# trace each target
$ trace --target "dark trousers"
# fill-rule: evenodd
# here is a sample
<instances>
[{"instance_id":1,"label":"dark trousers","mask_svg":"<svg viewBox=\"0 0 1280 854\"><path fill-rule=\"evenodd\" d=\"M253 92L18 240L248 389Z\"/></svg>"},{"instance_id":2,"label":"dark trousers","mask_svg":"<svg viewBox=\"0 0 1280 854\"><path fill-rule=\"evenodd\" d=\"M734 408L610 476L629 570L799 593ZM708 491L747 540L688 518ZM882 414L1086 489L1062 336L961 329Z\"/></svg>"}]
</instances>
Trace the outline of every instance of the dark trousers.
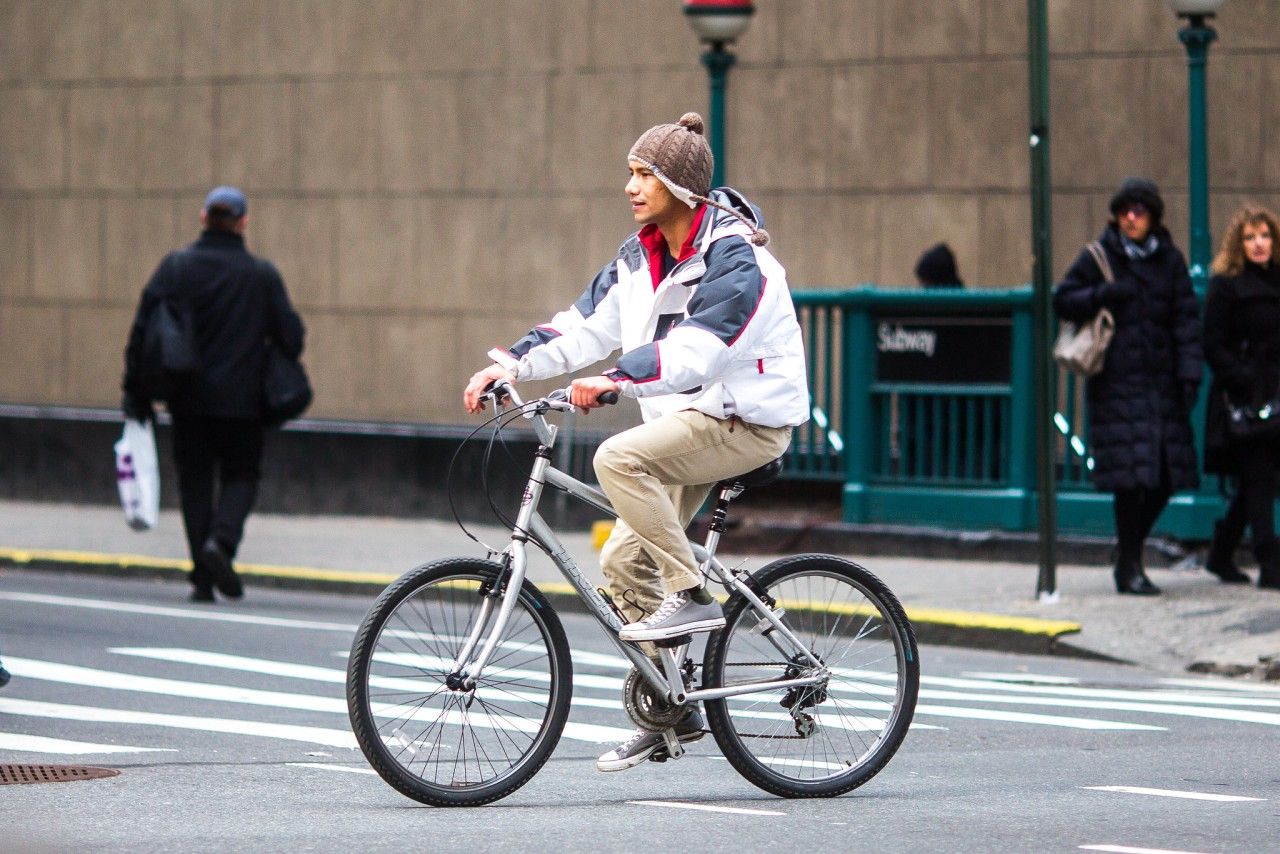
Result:
<instances>
[{"instance_id":1,"label":"dark trousers","mask_svg":"<svg viewBox=\"0 0 1280 854\"><path fill-rule=\"evenodd\" d=\"M206 540L211 537L233 558L242 540L244 524L255 502L260 475L264 429L258 421L195 416L174 416L173 421L173 444L184 524L194 567L191 580L194 585L201 586L212 583L197 559Z\"/></svg>"},{"instance_id":2,"label":"dark trousers","mask_svg":"<svg viewBox=\"0 0 1280 854\"><path fill-rule=\"evenodd\" d=\"M1248 443L1236 452L1241 462L1236 491L1215 534L1221 537L1221 547L1226 555L1234 551L1241 541L1246 525L1250 528L1255 555L1262 566L1275 561L1277 546L1274 524L1274 503L1277 486L1277 463L1275 447L1271 441Z\"/></svg>"},{"instance_id":3,"label":"dark trousers","mask_svg":"<svg viewBox=\"0 0 1280 854\"><path fill-rule=\"evenodd\" d=\"M1118 544L1118 562L1140 564L1143 545L1159 516L1167 505L1172 493L1168 488L1154 489L1139 488L1114 492L1114 511Z\"/></svg>"}]
</instances>

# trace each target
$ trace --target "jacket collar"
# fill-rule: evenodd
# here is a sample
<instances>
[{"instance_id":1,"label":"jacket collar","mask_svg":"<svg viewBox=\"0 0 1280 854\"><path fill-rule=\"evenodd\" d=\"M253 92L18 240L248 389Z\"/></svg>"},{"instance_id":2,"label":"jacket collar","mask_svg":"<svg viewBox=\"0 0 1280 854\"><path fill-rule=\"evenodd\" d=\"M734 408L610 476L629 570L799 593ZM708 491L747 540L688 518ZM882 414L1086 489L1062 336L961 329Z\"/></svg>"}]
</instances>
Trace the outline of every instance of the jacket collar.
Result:
<instances>
[{"instance_id":1,"label":"jacket collar","mask_svg":"<svg viewBox=\"0 0 1280 854\"><path fill-rule=\"evenodd\" d=\"M202 231L195 245L200 247L231 248L245 249L245 240L242 234L220 230L208 229Z\"/></svg>"},{"instance_id":2,"label":"jacket collar","mask_svg":"<svg viewBox=\"0 0 1280 854\"><path fill-rule=\"evenodd\" d=\"M668 251L666 240L656 224L650 223L642 228L638 234L638 239L645 251L652 280L652 286L656 292L662 280L663 259L662 254ZM677 264L682 262L693 256L699 250L700 238L713 218L707 216L707 207L704 203L696 209L689 233L684 242L676 259Z\"/></svg>"}]
</instances>

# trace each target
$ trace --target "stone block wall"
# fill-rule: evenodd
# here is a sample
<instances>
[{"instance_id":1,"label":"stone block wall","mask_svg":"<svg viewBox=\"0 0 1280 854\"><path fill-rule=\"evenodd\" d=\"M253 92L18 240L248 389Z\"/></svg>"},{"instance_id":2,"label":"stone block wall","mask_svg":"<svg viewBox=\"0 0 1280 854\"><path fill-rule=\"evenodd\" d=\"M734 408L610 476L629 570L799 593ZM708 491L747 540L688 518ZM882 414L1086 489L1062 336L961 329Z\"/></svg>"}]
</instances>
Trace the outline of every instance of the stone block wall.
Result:
<instances>
[{"instance_id":1,"label":"stone block wall","mask_svg":"<svg viewBox=\"0 0 1280 854\"><path fill-rule=\"evenodd\" d=\"M249 244L278 264L310 330L306 361L318 389L313 414L330 418L463 422L457 391L491 344L506 343L572 300L632 227L622 192L626 149L645 127L706 106L706 74L676 0L0 0L0 403L115 405L124 339L139 291L162 253L194 238L203 192L216 183L240 184L251 197ZM950 241L972 286L1024 283L1030 271L1025 3L1002 0L760 0L729 80L728 180L763 206L769 231L797 289L909 283L915 257L938 239ZM1111 188L1126 174L1148 174L1166 189L1170 224L1182 244L1186 233L1186 72L1175 20L1162 0L1050 0L1055 267L1059 272L1101 225ZM1280 206L1280 19L1271 0L1229 0L1218 20L1209 73L1214 228L1246 197Z\"/></svg>"}]
</instances>

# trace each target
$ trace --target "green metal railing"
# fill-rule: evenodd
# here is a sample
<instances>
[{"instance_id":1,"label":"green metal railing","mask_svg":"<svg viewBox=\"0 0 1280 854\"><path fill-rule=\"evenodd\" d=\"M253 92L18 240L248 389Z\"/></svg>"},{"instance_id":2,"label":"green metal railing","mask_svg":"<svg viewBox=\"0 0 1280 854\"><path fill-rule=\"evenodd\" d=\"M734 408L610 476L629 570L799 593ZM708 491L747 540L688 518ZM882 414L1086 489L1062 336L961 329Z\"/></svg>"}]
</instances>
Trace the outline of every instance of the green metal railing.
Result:
<instances>
[{"instance_id":1,"label":"green metal railing","mask_svg":"<svg viewBox=\"0 0 1280 854\"><path fill-rule=\"evenodd\" d=\"M842 482L845 521L1025 531L1037 529L1032 356L1032 290L1029 286L1000 290L893 290L864 286L850 290L793 292L806 344L814 417L798 430L787 458L787 477ZM886 318L928 318L940 322L983 319L1008 327L1008 371L1004 380L979 382L893 381L878 378L877 326ZM1066 532L1110 534L1113 529L1110 496L1092 489L1082 381L1064 372L1058 376L1055 418L1059 529ZM1206 537L1223 504L1210 485L1200 492L1176 496L1157 529L1186 539Z\"/></svg>"}]
</instances>

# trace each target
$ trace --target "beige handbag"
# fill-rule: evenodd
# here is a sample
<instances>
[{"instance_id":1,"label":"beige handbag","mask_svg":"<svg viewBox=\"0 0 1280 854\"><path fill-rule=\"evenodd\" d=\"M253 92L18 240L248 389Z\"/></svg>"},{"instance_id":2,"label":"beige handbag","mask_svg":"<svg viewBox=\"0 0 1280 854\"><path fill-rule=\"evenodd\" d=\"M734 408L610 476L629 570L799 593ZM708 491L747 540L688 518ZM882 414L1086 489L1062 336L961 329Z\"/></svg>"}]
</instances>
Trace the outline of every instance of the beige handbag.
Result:
<instances>
[{"instance_id":1,"label":"beige handbag","mask_svg":"<svg viewBox=\"0 0 1280 854\"><path fill-rule=\"evenodd\" d=\"M1091 320L1079 324L1067 321L1061 322L1059 334L1053 348L1053 355L1056 362L1070 372L1086 377L1094 376L1103 369L1106 351L1115 331L1115 318L1108 309L1102 307ZM1095 241L1087 244L1087 249L1093 255L1106 283L1115 281L1112 271L1101 244Z\"/></svg>"}]
</instances>

